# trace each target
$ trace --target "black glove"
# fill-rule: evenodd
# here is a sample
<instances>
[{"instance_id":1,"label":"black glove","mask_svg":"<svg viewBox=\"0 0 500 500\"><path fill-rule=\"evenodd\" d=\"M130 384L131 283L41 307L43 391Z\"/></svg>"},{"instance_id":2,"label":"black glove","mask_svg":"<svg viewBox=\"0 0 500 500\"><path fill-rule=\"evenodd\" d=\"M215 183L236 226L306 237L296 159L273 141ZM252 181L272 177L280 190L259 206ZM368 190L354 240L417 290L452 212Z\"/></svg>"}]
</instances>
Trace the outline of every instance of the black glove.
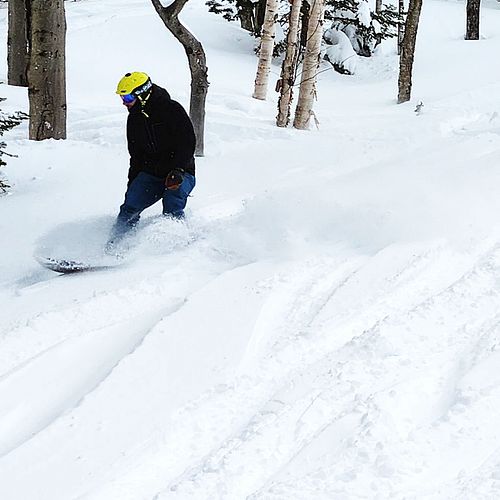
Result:
<instances>
[{"instance_id":1,"label":"black glove","mask_svg":"<svg viewBox=\"0 0 500 500\"><path fill-rule=\"evenodd\" d=\"M167 175L165 183L166 188L170 190L177 190L183 182L184 178L184 170L177 168L174 169Z\"/></svg>"}]
</instances>

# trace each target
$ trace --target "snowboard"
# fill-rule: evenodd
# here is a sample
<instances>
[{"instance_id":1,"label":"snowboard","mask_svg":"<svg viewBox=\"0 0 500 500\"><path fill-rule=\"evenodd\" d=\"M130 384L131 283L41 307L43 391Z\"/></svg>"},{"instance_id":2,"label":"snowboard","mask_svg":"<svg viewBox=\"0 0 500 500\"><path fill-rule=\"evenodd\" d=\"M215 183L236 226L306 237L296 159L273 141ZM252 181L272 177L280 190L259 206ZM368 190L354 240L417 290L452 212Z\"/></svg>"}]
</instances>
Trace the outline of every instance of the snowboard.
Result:
<instances>
[{"instance_id":1,"label":"snowboard","mask_svg":"<svg viewBox=\"0 0 500 500\"><path fill-rule=\"evenodd\" d=\"M102 263L104 264L87 263L73 260L57 259L46 257L36 257L37 261L44 267L57 273L66 274L71 274L85 272L98 271L115 268L123 264L123 262L117 262L108 264Z\"/></svg>"}]
</instances>

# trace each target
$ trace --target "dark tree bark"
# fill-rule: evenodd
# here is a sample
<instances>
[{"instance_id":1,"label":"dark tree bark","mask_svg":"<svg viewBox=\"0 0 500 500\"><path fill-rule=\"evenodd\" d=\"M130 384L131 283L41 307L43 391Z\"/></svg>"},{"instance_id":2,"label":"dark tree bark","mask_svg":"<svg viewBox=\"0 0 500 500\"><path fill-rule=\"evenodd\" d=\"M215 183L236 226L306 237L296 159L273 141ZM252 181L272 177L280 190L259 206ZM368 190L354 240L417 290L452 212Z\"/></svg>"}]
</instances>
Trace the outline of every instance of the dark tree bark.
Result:
<instances>
[{"instance_id":1,"label":"dark tree bark","mask_svg":"<svg viewBox=\"0 0 500 500\"><path fill-rule=\"evenodd\" d=\"M167 7L163 7L159 0L151 0L158 14L167 28L183 46L187 56L189 64L191 76L191 91L189 115L193 123L196 137L196 145L195 156L204 156L204 136L205 106L209 83L208 80L208 69L206 65L206 57L202 45L188 29L179 21L178 16L184 6L188 0L176 0Z\"/></svg>"},{"instance_id":2,"label":"dark tree bark","mask_svg":"<svg viewBox=\"0 0 500 500\"><path fill-rule=\"evenodd\" d=\"M405 12L404 11L404 0L399 0L398 3L398 11L400 19L398 26L397 47L397 51L398 55L401 55L403 41L404 33L404 23L403 21Z\"/></svg>"},{"instance_id":3,"label":"dark tree bark","mask_svg":"<svg viewBox=\"0 0 500 500\"><path fill-rule=\"evenodd\" d=\"M382 10L382 0L376 0L375 12L378 14L380 14Z\"/></svg>"},{"instance_id":4,"label":"dark tree bark","mask_svg":"<svg viewBox=\"0 0 500 500\"><path fill-rule=\"evenodd\" d=\"M256 32L255 31L255 13L254 4L250 2L240 2L241 6L237 1L238 11L238 16L240 20L240 24L243 29L252 33Z\"/></svg>"},{"instance_id":5,"label":"dark tree bark","mask_svg":"<svg viewBox=\"0 0 500 500\"><path fill-rule=\"evenodd\" d=\"M258 0L255 4L255 23L254 32L260 36L264 22L266 9L266 0Z\"/></svg>"},{"instance_id":6,"label":"dark tree bark","mask_svg":"<svg viewBox=\"0 0 500 500\"><path fill-rule=\"evenodd\" d=\"M63 0L31 0L31 52L28 76L29 87L28 91L29 101L29 138L33 140L41 140L50 138L59 139L66 139L66 85L65 62L65 46L66 24Z\"/></svg>"},{"instance_id":7,"label":"dark tree bark","mask_svg":"<svg viewBox=\"0 0 500 500\"><path fill-rule=\"evenodd\" d=\"M8 68L8 84L17 86L28 87L28 73L30 45L29 35L30 29L30 0L8 0L8 50L7 54Z\"/></svg>"},{"instance_id":8,"label":"dark tree bark","mask_svg":"<svg viewBox=\"0 0 500 500\"><path fill-rule=\"evenodd\" d=\"M479 40L480 14L480 0L467 0L466 13L466 33L465 40Z\"/></svg>"},{"instance_id":9,"label":"dark tree bark","mask_svg":"<svg viewBox=\"0 0 500 500\"><path fill-rule=\"evenodd\" d=\"M307 44L308 36L308 28L310 13L310 6L308 1L302 2L301 13L300 41L300 53L304 51Z\"/></svg>"},{"instance_id":10,"label":"dark tree bark","mask_svg":"<svg viewBox=\"0 0 500 500\"><path fill-rule=\"evenodd\" d=\"M400 59L400 63L398 87L398 103L402 103L410 100L412 83L412 72L419 19L422 5L422 0L410 0L408 12L405 24L405 28Z\"/></svg>"},{"instance_id":11,"label":"dark tree bark","mask_svg":"<svg viewBox=\"0 0 500 500\"><path fill-rule=\"evenodd\" d=\"M266 7L266 0L259 0L255 1L249 0L236 0L236 6L241 27L256 36L260 36L261 31L263 26Z\"/></svg>"}]
</instances>

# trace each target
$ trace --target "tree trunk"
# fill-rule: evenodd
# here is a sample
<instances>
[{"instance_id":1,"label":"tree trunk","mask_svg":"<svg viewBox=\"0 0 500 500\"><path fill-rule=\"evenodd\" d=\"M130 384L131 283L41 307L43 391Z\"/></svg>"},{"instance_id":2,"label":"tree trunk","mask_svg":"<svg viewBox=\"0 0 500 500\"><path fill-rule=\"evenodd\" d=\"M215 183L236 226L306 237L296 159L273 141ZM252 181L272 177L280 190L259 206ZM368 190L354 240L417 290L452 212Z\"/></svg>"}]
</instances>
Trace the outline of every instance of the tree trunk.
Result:
<instances>
[{"instance_id":1,"label":"tree trunk","mask_svg":"<svg viewBox=\"0 0 500 500\"><path fill-rule=\"evenodd\" d=\"M302 4L302 0L293 0L289 17L289 29L286 42L286 54L282 65L281 80L280 96L278 104L278 115L276 121L278 127L285 127L289 124L290 118L290 108L293 96L293 86L295 82L295 73L297 61L298 49L298 42L300 13Z\"/></svg>"},{"instance_id":2,"label":"tree trunk","mask_svg":"<svg viewBox=\"0 0 500 500\"><path fill-rule=\"evenodd\" d=\"M300 52L303 53L307 44L308 37L307 34L310 15L310 8L309 1L305 0L302 4L301 12L302 16L300 32Z\"/></svg>"},{"instance_id":3,"label":"tree trunk","mask_svg":"<svg viewBox=\"0 0 500 500\"><path fill-rule=\"evenodd\" d=\"M28 75L29 87L28 91L30 112L29 127L29 139L34 140L42 140L50 138L59 139L66 139L66 89L65 66L65 44L66 26L64 6L64 0L31 0L31 54Z\"/></svg>"},{"instance_id":4,"label":"tree trunk","mask_svg":"<svg viewBox=\"0 0 500 500\"><path fill-rule=\"evenodd\" d=\"M376 14L380 14L382 10L382 0L376 0L375 10Z\"/></svg>"},{"instance_id":5,"label":"tree trunk","mask_svg":"<svg viewBox=\"0 0 500 500\"><path fill-rule=\"evenodd\" d=\"M260 100L264 100L266 99L269 76L271 65L274 45L275 29L275 25L277 14L278 0L267 0L265 17L263 27L260 47L259 58L254 90L253 97Z\"/></svg>"},{"instance_id":6,"label":"tree trunk","mask_svg":"<svg viewBox=\"0 0 500 500\"><path fill-rule=\"evenodd\" d=\"M255 24L255 10L252 2L248 4L243 4L238 10L238 15L240 22L241 28L254 34Z\"/></svg>"},{"instance_id":7,"label":"tree trunk","mask_svg":"<svg viewBox=\"0 0 500 500\"><path fill-rule=\"evenodd\" d=\"M249 32L253 35L259 37L261 33L264 17L266 5L266 0L236 0L235 4L237 11L237 17L240 22L241 28Z\"/></svg>"},{"instance_id":8,"label":"tree trunk","mask_svg":"<svg viewBox=\"0 0 500 500\"><path fill-rule=\"evenodd\" d=\"M466 23L466 33L465 40L479 40L480 13L480 0L467 0L466 13L467 18Z\"/></svg>"},{"instance_id":9,"label":"tree trunk","mask_svg":"<svg viewBox=\"0 0 500 500\"><path fill-rule=\"evenodd\" d=\"M403 23L404 15L404 0L399 0L398 2L398 6L399 20L398 25L397 48L397 55L401 55L404 33L404 21Z\"/></svg>"},{"instance_id":10,"label":"tree trunk","mask_svg":"<svg viewBox=\"0 0 500 500\"><path fill-rule=\"evenodd\" d=\"M28 87L28 82L29 51L30 42L29 38L30 26L30 0L8 0L8 52L7 56L8 66L8 84L17 86Z\"/></svg>"},{"instance_id":11,"label":"tree trunk","mask_svg":"<svg viewBox=\"0 0 500 500\"><path fill-rule=\"evenodd\" d=\"M204 131L206 98L209 84L208 79L208 69L206 65L206 57L202 45L188 29L179 21L178 16L184 6L188 0L176 0L167 7L163 7L159 0L151 0L158 14L167 28L183 46L187 56L191 75L191 84L190 107L189 114L193 123L196 139L196 143L195 156L204 156Z\"/></svg>"},{"instance_id":12,"label":"tree trunk","mask_svg":"<svg viewBox=\"0 0 500 500\"><path fill-rule=\"evenodd\" d=\"M258 0L254 2L255 8L254 35L260 36L261 34L265 18L267 0Z\"/></svg>"},{"instance_id":13,"label":"tree trunk","mask_svg":"<svg viewBox=\"0 0 500 500\"><path fill-rule=\"evenodd\" d=\"M323 0L312 0L308 29L308 37L302 70L301 82L298 101L293 126L299 129L308 129L310 118L313 113L312 110L315 93L316 74L319 66L319 58L321 41L323 33Z\"/></svg>"},{"instance_id":14,"label":"tree trunk","mask_svg":"<svg viewBox=\"0 0 500 500\"><path fill-rule=\"evenodd\" d=\"M411 95L412 77L412 71L418 26L422 4L422 0L410 0L408 12L405 24L405 31L402 46L402 51L400 59L400 66L398 86L398 103L402 103L410 100Z\"/></svg>"}]
</instances>

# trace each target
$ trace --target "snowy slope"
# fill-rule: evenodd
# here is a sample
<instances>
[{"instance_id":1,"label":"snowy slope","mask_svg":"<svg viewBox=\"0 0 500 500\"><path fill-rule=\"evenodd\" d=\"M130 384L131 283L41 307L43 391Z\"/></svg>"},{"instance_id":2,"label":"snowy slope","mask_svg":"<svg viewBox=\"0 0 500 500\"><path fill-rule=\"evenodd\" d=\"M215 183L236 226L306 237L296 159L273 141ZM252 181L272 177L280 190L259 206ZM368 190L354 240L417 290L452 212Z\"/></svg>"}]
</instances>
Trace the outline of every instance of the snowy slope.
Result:
<instances>
[{"instance_id":1,"label":"snowy slope","mask_svg":"<svg viewBox=\"0 0 500 500\"><path fill-rule=\"evenodd\" d=\"M424 5L417 50L412 103L396 106L397 58L390 42L373 58L360 60L356 77L343 77L326 70L320 77L317 107L320 129L302 132L274 127L275 94L263 103L250 99L256 65L251 39L235 25L207 13L202 1L188 3L182 16L206 47L211 85L207 105L206 157L197 161L197 180L186 225L158 218L159 207L148 210L130 258L122 267L103 272L62 277L41 268L32 256L38 251L91 251L104 237L121 202L126 181L125 111L113 93L117 79L128 70L145 70L186 106L189 96L189 76L184 54L146 1L86 0L67 3L69 139L30 144L23 124L7 137L10 151L19 155L4 169L14 189L0 200L0 304L0 498L4 500L301 499L388 498L491 499L500 497L500 293L500 197L500 66L500 3L483 4L481 41L463 41L464 4L431 0ZM27 109L26 91L3 85L6 110ZM6 10L0 10L1 58L5 62ZM413 113L418 101L424 101L423 114Z\"/></svg>"}]
</instances>

